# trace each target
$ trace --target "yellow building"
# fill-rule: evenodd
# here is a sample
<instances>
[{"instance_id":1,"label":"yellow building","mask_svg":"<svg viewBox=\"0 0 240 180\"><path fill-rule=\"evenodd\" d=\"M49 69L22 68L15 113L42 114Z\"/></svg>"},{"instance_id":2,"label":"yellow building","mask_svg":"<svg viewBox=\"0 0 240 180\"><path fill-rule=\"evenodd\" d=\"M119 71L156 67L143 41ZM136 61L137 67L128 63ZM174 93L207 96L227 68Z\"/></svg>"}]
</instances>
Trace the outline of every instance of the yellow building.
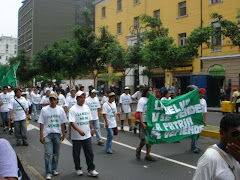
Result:
<instances>
[{"instance_id":1,"label":"yellow building","mask_svg":"<svg viewBox=\"0 0 240 180\"><path fill-rule=\"evenodd\" d=\"M169 29L169 36L174 38L176 44L184 44L187 36L196 28L200 26L207 26L215 22L210 17L211 13L216 12L220 14L225 18L236 22L237 8L240 8L240 0L156 0L96 0L92 2L95 4L95 23L96 31L99 26L106 25L108 26L111 33L117 36L122 46L126 48L136 42L137 38L132 30L134 25L137 23L140 15L145 14L157 17L161 19L163 26ZM214 49L211 49L206 46L199 50L200 58L194 59L192 63L179 66L174 72L168 71L164 71L160 69L155 69L151 81L153 87L160 88L163 86L171 86L172 82L173 82L172 73L174 73L175 79L174 79L183 90L190 82L190 76L194 74L211 74L215 76L222 76L219 78L220 86L224 85L224 82L231 82L233 87L239 87L240 81L240 52L238 48L231 45L228 39L220 39L212 38L213 43L217 45ZM136 70L131 71L127 80L126 78L126 85L133 87L138 83L148 84L148 78L141 76L141 73L144 68L140 68L139 74L136 74ZM213 24L218 28L218 24Z\"/></svg>"}]
</instances>

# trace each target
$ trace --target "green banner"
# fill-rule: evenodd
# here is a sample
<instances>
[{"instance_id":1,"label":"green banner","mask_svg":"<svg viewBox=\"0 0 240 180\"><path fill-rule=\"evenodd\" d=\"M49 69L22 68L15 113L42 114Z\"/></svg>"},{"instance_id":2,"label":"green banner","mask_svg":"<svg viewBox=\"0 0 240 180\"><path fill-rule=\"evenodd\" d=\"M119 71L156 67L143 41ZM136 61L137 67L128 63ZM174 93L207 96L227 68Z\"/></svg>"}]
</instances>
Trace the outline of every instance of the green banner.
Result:
<instances>
[{"instance_id":1,"label":"green banner","mask_svg":"<svg viewBox=\"0 0 240 180\"><path fill-rule=\"evenodd\" d=\"M4 75L7 68L7 66L2 66L4 67L0 67L0 83L2 83L2 80Z\"/></svg>"},{"instance_id":2,"label":"green banner","mask_svg":"<svg viewBox=\"0 0 240 180\"><path fill-rule=\"evenodd\" d=\"M2 89L4 86L13 85L11 86L16 87L16 72L18 67L20 63L16 63L7 73L4 77L2 81Z\"/></svg>"},{"instance_id":3,"label":"green banner","mask_svg":"<svg viewBox=\"0 0 240 180\"><path fill-rule=\"evenodd\" d=\"M147 126L148 124L147 133L148 139L150 145L154 144L158 144L164 142L175 142L185 138L190 137L197 138L198 134L200 134L204 127L204 124L202 112L202 108L200 102L199 93L198 89L195 90L188 93L177 97L171 100L160 101L151 93L149 93L147 108Z\"/></svg>"}]
</instances>

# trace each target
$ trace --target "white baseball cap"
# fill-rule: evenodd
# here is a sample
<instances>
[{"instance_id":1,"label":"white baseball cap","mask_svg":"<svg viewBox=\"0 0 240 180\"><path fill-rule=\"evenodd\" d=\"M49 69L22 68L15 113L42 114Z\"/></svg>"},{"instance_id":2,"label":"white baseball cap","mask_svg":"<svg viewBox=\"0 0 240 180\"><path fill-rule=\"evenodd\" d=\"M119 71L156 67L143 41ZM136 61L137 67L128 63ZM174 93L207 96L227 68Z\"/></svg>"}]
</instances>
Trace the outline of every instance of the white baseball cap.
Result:
<instances>
[{"instance_id":1,"label":"white baseball cap","mask_svg":"<svg viewBox=\"0 0 240 180\"><path fill-rule=\"evenodd\" d=\"M86 94L85 93L84 91L78 91L76 94L76 98L82 95L82 94Z\"/></svg>"}]
</instances>

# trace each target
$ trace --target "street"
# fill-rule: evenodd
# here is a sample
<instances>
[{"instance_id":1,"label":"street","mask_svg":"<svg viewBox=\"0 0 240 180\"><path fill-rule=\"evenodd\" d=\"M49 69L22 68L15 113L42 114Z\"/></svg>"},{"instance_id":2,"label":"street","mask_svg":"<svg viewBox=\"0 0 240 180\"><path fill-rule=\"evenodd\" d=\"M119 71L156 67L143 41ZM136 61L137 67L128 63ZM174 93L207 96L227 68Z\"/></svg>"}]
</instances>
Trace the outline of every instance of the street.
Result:
<instances>
[{"instance_id":1,"label":"street","mask_svg":"<svg viewBox=\"0 0 240 180\"><path fill-rule=\"evenodd\" d=\"M154 145L152 148L152 155L157 158L157 162L149 162L144 160L145 152L142 152L141 156L141 160L137 160L135 156L135 150L139 143L139 139L138 136L131 132L122 132L120 131L118 135L114 137L113 146L113 155L105 154L105 146L98 146L95 137L92 137L94 153L94 162L96 166L96 169L100 174L98 179L106 180L111 179L121 180L159 179L168 180L181 179L188 180L192 179L194 173L196 168L197 162L200 157L209 146L219 141L218 140L204 137L199 137L199 147L201 150L200 154L195 154L190 151L190 146L191 140L190 138L182 140L180 143L174 143ZM39 140L39 124L32 120L28 126L28 139L29 145L28 147L22 146L17 147L14 136L13 135L1 134L4 138L10 141L13 147L24 163L26 172L30 175L30 179L44 179L45 175L44 154L44 149ZM81 177L76 176L74 166L72 155L72 147L71 140L68 139L68 134L66 134L67 139L61 144L61 147L58 172L59 171L60 175L52 178L53 180L66 179L90 179L87 176L87 169L84 155L82 150L81 158L82 156L81 164L83 168L84 175ZM209 124L218 125L220 121L221 113L208 112L208 120ZM103 138L106 140L106 132L101 122L101 130ZM126 131L129 128L125 127Z\"/></svg>"}]
</instances>

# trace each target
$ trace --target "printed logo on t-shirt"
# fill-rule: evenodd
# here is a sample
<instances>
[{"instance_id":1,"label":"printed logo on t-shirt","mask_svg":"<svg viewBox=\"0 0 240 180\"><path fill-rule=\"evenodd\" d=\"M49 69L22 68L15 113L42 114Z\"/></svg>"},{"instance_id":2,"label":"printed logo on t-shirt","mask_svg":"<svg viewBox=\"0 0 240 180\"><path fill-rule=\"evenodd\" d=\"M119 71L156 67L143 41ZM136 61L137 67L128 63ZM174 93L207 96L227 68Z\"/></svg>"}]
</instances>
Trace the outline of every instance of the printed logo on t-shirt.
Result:
<instances>
[{"instance_id":1,"label":"printed logo on t-shirt","mask_svg":"<svg viewBox=\"0 0 240 180\"><path fill-rule=\"evenodd\" d=\"M60 127L60 116L58 115L50 115L52 116L47 116L48 122L50 122L50 124L48 124L48 128L54 128L58 127L56 128Z\"/></svg>"}]
</instances>

